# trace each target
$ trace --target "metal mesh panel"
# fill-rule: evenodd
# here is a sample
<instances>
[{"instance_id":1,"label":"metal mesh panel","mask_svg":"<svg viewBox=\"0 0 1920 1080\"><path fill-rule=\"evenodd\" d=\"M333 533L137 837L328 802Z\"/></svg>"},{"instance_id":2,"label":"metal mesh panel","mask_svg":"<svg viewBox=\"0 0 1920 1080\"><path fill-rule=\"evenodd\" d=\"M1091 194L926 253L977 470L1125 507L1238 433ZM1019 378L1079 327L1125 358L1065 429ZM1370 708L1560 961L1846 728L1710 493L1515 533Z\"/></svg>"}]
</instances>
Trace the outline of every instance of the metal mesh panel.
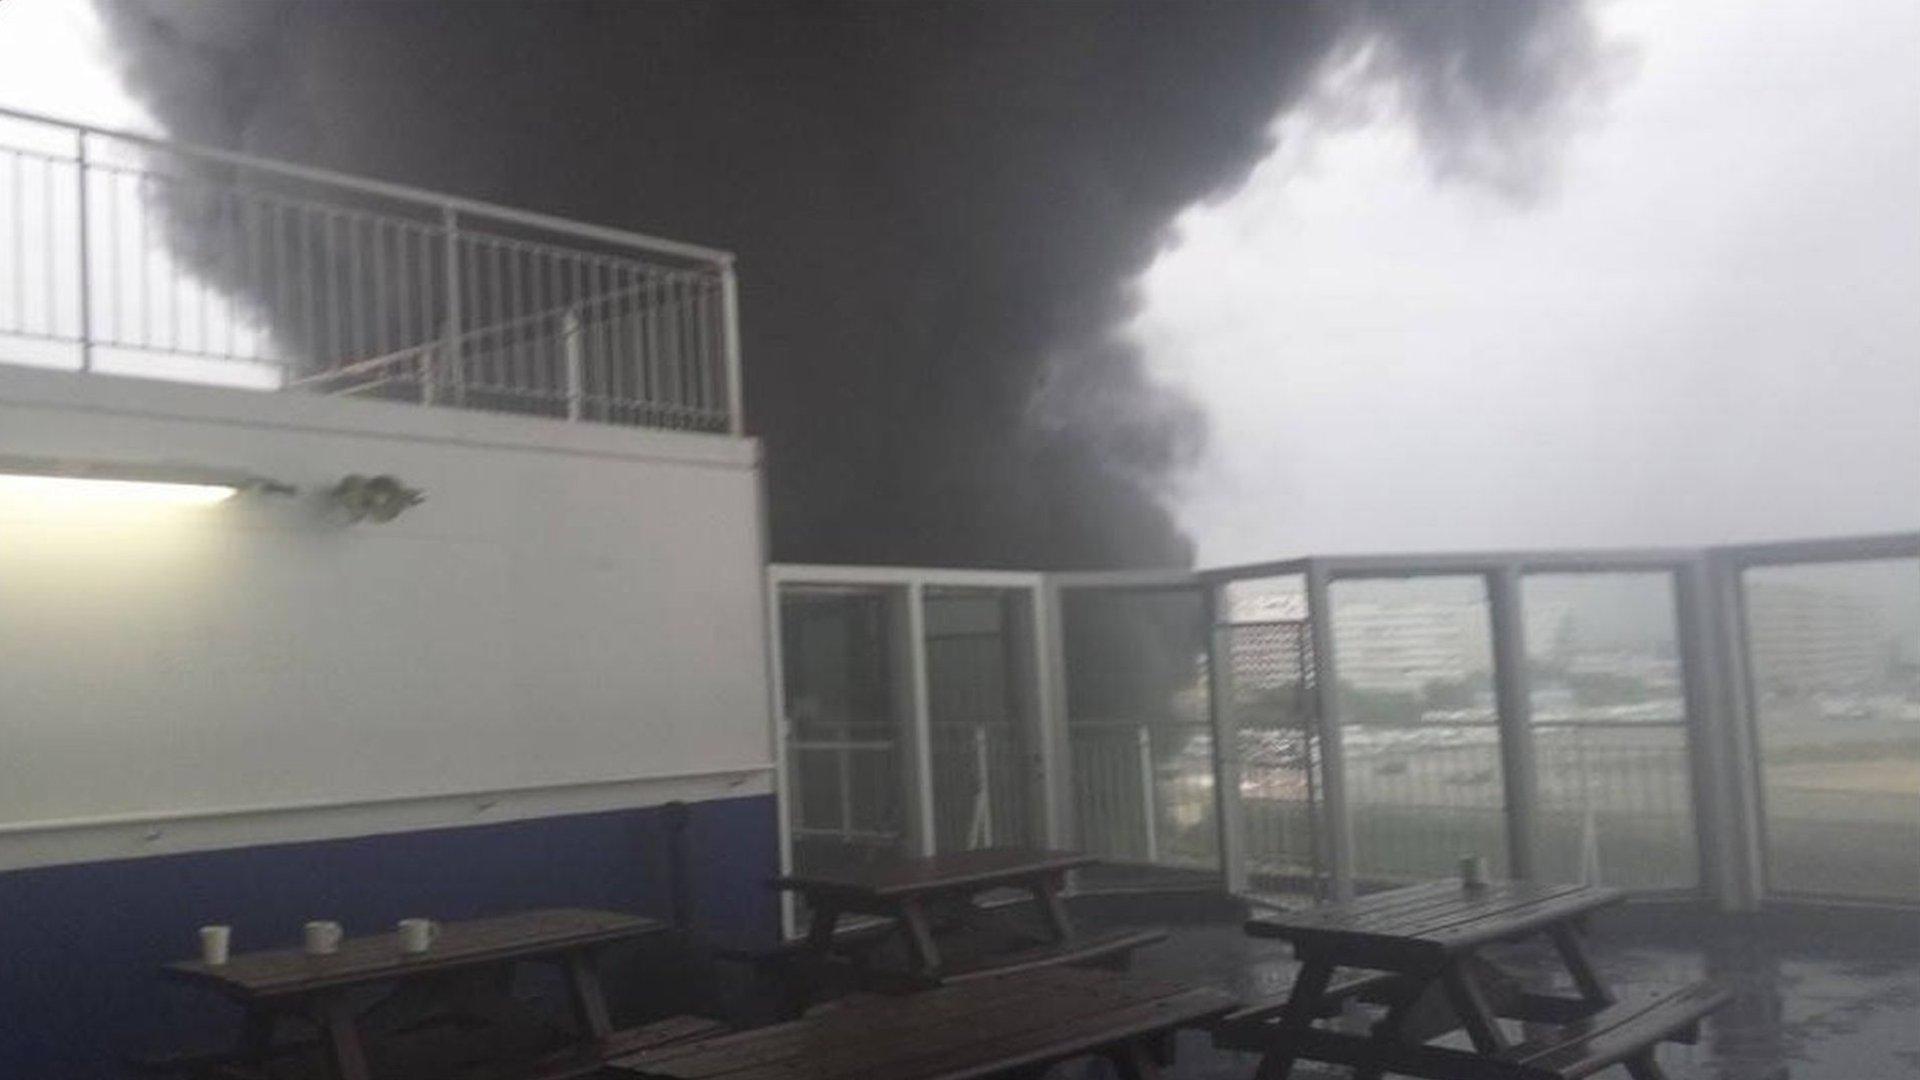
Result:
<instances>
[{"instance_id":1,"label":"metal mesh panel","mask_svg":"<svg viewBox=\"0 0 1920 1080\"><path fill-rule=\"evenodd\" d=\"M1307 624L1297 619L1231 625L1225 633L1232 691L1229 715L1238 741L1243 842L1248 880L1257 892L1295 891L1321 874L1317 745L1313 726L1314 670Z\"/></svg>"}]
</instances>

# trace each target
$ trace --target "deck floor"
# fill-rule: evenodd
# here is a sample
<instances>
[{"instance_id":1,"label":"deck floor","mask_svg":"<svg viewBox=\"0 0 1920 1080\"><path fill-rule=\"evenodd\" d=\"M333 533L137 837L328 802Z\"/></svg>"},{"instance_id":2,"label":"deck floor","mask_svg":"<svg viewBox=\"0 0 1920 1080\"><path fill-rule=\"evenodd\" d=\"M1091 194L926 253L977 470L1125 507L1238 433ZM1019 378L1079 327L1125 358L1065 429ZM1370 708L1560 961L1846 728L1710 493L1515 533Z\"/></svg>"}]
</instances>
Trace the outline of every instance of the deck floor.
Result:
<instances>
[{"instance_id":1,"label":"deck floor","mask_svg":"<svg viewBox=\"0 0 1920 1080\"><path fill-rule=\"evenodd\" d=\"M1660 1060L1675 1080L1893 1080L1920 1077L1920 914L1868 909L1807 908L1743 917L1713 915L1678 903L1646 902L1603 913L1593 928L1596 959L1618 989L1715 977L1737 991L1737 1002L1709 1021L1697 1046L1663 1046ZM1295 966L1283 944L1250 940L1238 931L1238 911L1218 900L1140 897L1078 900L1084 923L1101 927L1156 923L1171 926L1173 938L1140 954L1136 970L1218 983L1247 996L1284 995ZM1169 1075L1177 1080L1249 1080L1255 1067L1252 1056L1214 1050L1203 1035L1188 1033L1181 1041L1179 1060ZM1109 1075L1102 1065L1056 1070L1058 1080L1095 1080ZM1297 1077L1343 1077L1345 1070L1300 1066Z\"/></svg>"}]
</instances>

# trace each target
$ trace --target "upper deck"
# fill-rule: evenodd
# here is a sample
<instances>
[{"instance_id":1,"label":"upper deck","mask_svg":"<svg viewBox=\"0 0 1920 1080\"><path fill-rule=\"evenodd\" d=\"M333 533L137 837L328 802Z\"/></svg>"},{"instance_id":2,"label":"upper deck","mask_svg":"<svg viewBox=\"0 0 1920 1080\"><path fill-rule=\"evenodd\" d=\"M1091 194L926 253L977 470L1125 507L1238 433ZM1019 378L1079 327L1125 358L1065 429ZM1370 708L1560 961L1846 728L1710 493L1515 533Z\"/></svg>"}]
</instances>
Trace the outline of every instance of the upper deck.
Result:
<instances>
[{"instance_id":1,"label":"upper deck","mask_svg":"<svg viewBox=\"0 0 1920 1080\"><path fill-rule=\"evenodd\" d=\"M0 362L387 399L621 425L734 434L742 432L736 297L731 255L724 251L350 175L0 109Z\"/></svg>"}]
</instances>

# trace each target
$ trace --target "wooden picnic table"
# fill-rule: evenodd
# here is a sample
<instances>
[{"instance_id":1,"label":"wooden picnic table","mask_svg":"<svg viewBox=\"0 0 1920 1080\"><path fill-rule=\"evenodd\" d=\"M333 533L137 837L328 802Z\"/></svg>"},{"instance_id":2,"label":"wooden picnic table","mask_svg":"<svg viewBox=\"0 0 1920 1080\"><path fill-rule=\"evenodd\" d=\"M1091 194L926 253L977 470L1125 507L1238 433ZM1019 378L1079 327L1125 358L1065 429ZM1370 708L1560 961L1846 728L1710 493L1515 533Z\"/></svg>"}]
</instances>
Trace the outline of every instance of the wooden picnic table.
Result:
<instances>
[{"instance_id":1,"label":"wooden picnic table","mask_svg":"<svg viewBox=\"0 0 1920 1080\"><path fill-rule=\"evenodd\" d=\"M1235 1008L1236 1000L1220 990L1089 969L1048 968L994 977L905 996L860 995L815 1009L798 1021L690 1042L611 1060L608 1069L654 1080L959 1080L1008 1074L1035 1078L1054 1063L1091 1054L1106 1057L1124 1080L1151 1080L1172 1054L1172 1036L1179 1027L1203 1024Z\"/></svg>"},{"instance_id":2,"label":"wooden picnic table","mask_svg":"<svg viewBox=\"0 0 1920 1080\"><path fill-rule=\"evenodd\" d=\"M1701 1018L1731 997L1708 982L1619 999L1591 963L1580 933L1587 915L1624 899L1620 890L1590 885L1499 882L1469 887L1456 880L1406 887L1307 910L1264 915L1245 924L1249 935L1288 940L1302 963L1286 1001L1247 1009L1221 1022L1215 1033L1220 1045L1263 1052L1258 1080L1284 1080L1297 1057L1351 1065L1357 1078L1376 1078L1387 1072L1446 1080L1570 1080L1622 1063L1637 1080L1661 1080L1653 1051L1661 1040L1693 1041ZM1481 955L1487 946L1535 937L1549 941L1574 988L1573 995L1528 990L1519 978ZM1340 1014L1348 1000L1386 1006L1365 1034L1318 1025ZM1551 1033L1516 1041L1500 1026L1502 1017L1551 1027ZM1432 1039L1463 1029L1473 1050L1430 1045ZM1365 969L1375 974L1335 982L1341 969Z\"/></svg>"},{"instance_id":3,"label":"wooden picnic table","mask_svg":"<svg viewBox=\"0 0 1920 1080\"><path fill-rule=\"evenodd\" d=\"M503 984L513 963L553 959L563 964L575 1016L585 1043L582 1058L597 1063L605 1054L626 1048L612 1027L596 963L596 952L606 945L660 933L667 927L658 921L614 912L573 909L550 909L444 924L429 952L404 954L394 933L345 939L334 954L313 957L298 947L237 954L217 967L194 959L164 966L167 977L212 988L239 1003L246 1010L243 1031L234 1059L256 1066L270 1055L276 1022L287 1017L309 1020L319 1029L329 1065L339 1080L368 1080L368 1052L352 995L375 985L429 986L456 997L467 997L474 988L474 975L498 974Z\"/></svg>"},{"instance_id":4,"label":"wooden picnic table","mask_svg":"<svg viewBox=\"0 0 1920 1080\"><path fill-rule=\"evenodd\" d=\"M876 916L889 920L886 928L905 937L910 977L945 979L1016 967L1122 958L1133 949L1165 937L1159 931L1122 931L1094 937L1077 936L1062 897L1067 872L1093 864L1094 857L1077 852L999 846L927 857L853 860L809 868L775 879L775 887L802 895L811 915L805 948L817 961L832 957L847 941L840 934L841 920L850 915ZM1010 954L976 957L960 964L949 961L935 937L938 925L980 926L988 920L978 901L983 895L1006 890L1030 894L1042 918L1038 933L1027 935L1029 947Z\"/></svg>"}]
</instances>

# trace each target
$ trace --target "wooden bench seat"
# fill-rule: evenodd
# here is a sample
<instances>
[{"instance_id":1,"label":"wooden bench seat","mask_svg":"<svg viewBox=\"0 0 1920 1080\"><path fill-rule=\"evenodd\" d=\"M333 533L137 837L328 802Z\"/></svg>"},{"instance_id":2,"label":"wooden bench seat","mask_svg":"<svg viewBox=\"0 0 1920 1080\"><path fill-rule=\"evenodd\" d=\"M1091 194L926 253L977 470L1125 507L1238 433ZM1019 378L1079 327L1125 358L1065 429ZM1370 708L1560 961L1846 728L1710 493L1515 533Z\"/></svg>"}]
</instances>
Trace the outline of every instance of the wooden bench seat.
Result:
<instances>
[{"instance_id":1,"label":"wooden bench seat","mask_svg":"<svg viewBox=\"0 0 1920 1080\"><path fill-rule=\"evenodd\" d=\"M1575 1080L1649 1053L1661 1041L1695 1042L1701 1018L1731 1001L1732 994L1711 982L1703 982L1664 992L1652 991L1629 996L1559 1030L1554 1035L1515 1046L1502 1055L1502 1059L1529 1070L1535 1075Z\"/></svg>"}]
</instances>

